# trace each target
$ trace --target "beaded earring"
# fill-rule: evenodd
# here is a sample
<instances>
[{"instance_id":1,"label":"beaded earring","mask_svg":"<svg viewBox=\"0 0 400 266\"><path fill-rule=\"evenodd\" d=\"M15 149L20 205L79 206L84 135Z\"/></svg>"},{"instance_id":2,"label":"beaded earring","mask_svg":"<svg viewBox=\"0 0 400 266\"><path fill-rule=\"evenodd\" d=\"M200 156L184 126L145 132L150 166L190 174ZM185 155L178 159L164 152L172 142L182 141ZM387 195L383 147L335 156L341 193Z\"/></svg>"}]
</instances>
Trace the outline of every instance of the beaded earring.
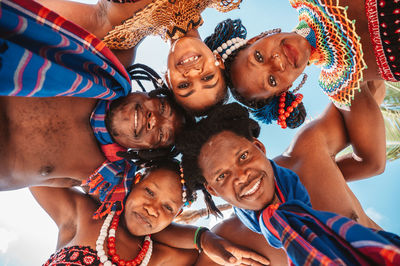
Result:
<instances>
[{"instance_id":1,"label":"beaded earring","mask_svg":"<svg viewBox=\"0 0 400 266\"><path fill-rule=\"evenodd\" d=\"M293 94L297 93L300 89L305 83L308 77L309 76L305 73L303 73L303 77L301 82L300 83L292 92Z\"/></svg>"},{"instance_id":2,"label":"beaded earring","mask_svg":"<svg viewBox=\"0 0 400 266\"><path fill-rule=\"evenodd\" d=\"M243 46L247 43L247 40L246 40L242 38L236 37L227 41L213 51L214 54L220 54L222 58L223 61L225 61L232 52L239 48ZM222 54L220 53L225 52Z\"/></svg>"},{"instance_id":3,"label":"beaded earring","mask_svg":"<svg viewBox=\"0 0 400 266\"><path fill-rule=\"evenodd\" d=\"M182 165L180 165L180 175L182 187L182 202L183 202L185 207L190 205L189 201L187 199L187 189L185 183L183 169Z\"/></svg>"},{"instance_id":4,"label":"beaded earring","mask_svg":"<svg viewBox=\"0 0 400 266\"><path fill-rule=\"evenodd\" d=\"M281 126L282 130L283 129L287 128L286 120L297 106L300 104L303 98L303 95L301 94L296 94L296 99L292 102L291 106L287 107L285 111L286 92L285 92L281 94L279 100L279 105L278 114L279 114L277 123Z\"/></svg>"}]
</instances>

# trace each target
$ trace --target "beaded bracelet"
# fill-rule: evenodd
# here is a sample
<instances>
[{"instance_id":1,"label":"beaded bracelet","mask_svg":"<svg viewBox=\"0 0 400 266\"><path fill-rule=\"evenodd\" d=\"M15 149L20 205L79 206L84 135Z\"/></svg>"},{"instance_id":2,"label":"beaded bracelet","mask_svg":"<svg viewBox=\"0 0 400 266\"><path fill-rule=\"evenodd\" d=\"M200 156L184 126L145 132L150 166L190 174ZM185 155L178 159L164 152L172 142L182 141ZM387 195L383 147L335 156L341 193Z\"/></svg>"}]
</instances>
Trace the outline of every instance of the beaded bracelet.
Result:
<instances>
[{"instance_id":1,"label":"beaded bracelet","mask_svg":"<svg viewBox=\"0 0 400 266\"><path fill-rule=\"evenodd\" d=\"M206 231L209 231L209 229L205 227L198 227L195 232L194 241L194 245L195 243L197 250L198 248L198 250L200 254L203 250L201 246L200 239L201 239L201 235Z\"/></svg>"}]
</instances>

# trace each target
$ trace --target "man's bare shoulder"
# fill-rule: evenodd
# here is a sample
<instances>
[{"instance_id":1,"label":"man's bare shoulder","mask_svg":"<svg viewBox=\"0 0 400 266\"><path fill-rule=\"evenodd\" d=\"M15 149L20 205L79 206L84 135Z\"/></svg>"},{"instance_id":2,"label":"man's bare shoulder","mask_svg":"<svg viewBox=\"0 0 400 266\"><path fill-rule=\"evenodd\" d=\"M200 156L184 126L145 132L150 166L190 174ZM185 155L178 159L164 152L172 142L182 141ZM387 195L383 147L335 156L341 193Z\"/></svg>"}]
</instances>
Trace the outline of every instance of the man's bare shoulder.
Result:
<instances>
[{"instance_id":1,"label":"man's bare shoulder","mask_svg":"<svg viewBox=\"0 0 400 266\"><path fill-rule=\"evenodd\" d=\"M278 164L290 161L296 162L300 160L307 160L314 156L318 156L318 153L324 153L332 155L337 152L337 143L346 142L346 132L343 123L342 117L339 111L332 105L330 105L321 116L305 124L298 132L293 139L290 145L282 155L275 158L274 159ZM286 165L281 165L286 167L290 167Z\"/></svg>"}]
</instances>

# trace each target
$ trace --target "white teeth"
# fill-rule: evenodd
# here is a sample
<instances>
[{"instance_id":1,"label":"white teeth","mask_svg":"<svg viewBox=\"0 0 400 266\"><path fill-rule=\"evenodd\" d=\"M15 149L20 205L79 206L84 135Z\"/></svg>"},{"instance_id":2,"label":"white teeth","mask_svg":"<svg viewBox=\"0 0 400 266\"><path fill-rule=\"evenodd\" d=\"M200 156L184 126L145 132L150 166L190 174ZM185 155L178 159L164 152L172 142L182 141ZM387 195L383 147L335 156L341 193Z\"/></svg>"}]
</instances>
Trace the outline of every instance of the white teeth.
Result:
<instances>
[{"instance_id":1,"label":"white teeth","mask_svg":"<svg viewBox=\"0 0 400 266\"><path fill-rule=\"evenodd\" d=\"M138 123L138 112L139 111L135 110L135 116L134 123L135 129L137 129Z\"/></svg>"},{"instance_id":2,"label":"white teeth","mask_svg":"<svg viewBox=\"0 0 400 266\"><path fill-rule=\"evenodd\" d=\"M247 196L253 194L255 192L256 192L260 185L261 181L261 178L260 180L256 182L256 183L250 190L246 192L243 196Z\"/></svg>"},{"instance_id":3,"label":"white teeth","mask_svg":"<svg viewBox=\"0 0 400 266\"><path fill-rule=\"evenodd\" d=\"M185 64L189 62L191 62L196 60L200 57L198 56L193 56L188 58L184 60L183 60L180 62L179 63L180 65Z\"/></svg>"}]
</instances>

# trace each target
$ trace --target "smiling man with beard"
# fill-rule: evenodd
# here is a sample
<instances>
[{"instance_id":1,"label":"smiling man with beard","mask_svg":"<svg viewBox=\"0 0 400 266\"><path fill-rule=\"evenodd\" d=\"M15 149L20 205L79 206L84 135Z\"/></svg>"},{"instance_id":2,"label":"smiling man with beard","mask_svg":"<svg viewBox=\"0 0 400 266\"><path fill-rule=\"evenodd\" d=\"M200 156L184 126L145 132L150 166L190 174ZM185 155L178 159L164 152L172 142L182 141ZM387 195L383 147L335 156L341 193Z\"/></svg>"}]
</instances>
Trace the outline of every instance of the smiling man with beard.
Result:
<instances>
[{"instance_id":1,"label":"smiling man with beard","mask_svg":"<svg viewBox=\"0 0 400 266\"><path fill-rule=\"evenodd\" d=\"M116 156L116 152L127 150L124 148L141 149L155 149L172 145L177 132L182 126L184 118L171 104L165 95L157 95L153 92L151 97L146 93L132 93L127 96L114 101L107 101L94 99L67 97L34 98L18 97L0 97L0 116L2 123L1 137L0 190L16 189L28 186L39 185L58 186L63 187L78 185L92 175L106 160L108 151ZM110 143L99 145L107 132L106 122L110 123ZM116 150L106 149L114 142L120 145L112 145ZM96 113L103 108L102 113Z\"/></svg>"},{"instance_id":2,"label":"smiling man with beard","mask_svg":"<svg viewBox=\"0 0 400 266\"><path fill-rule=\"evenodd\" d=\"M286 260L281 251L270 249L262 249L262 245L285 249L291 262L296 265L313 264L336 264L343 265L396 263L400 258L400 240L398 236L385 232L366 215L359 202L346 183L346 181L369 177L381 172L385 164L384 126L379 108L370 108L377 105L369 90L376 90L375 83L369 83L356 97L351 107L353 111L340 113L332 104L321 117L307 124L298 134L289 148L281 155L270 161L266 156L266 148L257 138L260 132L260 126L250 118L247 109L235 103L215 109L207 118L200 121L196 126L184 131L177 141L177 147L182 153L182 163L187 185L191 190L203 190L209 211L215 214L219 213L210 195L221 197L234 206L236 215L245 226L256 233L263 235L268 242L262 241L251 232L239 226L232 227L232 220L226 225L232 229L228 232L221 227L216 231L230 240L259 252L270 259L272 264L283 264ZM351 142L355 151L351 158L335 158L336 154ZM344 176L341 170L343 165L347 168L351 163L353 171ZM363 162L369 164L369 168L363 166ZM372 124L368 119L379 122ZM392 255L385 256L385 251ZM371 111L368 115L364 110Z\"/></svg>"}]
</instances>

